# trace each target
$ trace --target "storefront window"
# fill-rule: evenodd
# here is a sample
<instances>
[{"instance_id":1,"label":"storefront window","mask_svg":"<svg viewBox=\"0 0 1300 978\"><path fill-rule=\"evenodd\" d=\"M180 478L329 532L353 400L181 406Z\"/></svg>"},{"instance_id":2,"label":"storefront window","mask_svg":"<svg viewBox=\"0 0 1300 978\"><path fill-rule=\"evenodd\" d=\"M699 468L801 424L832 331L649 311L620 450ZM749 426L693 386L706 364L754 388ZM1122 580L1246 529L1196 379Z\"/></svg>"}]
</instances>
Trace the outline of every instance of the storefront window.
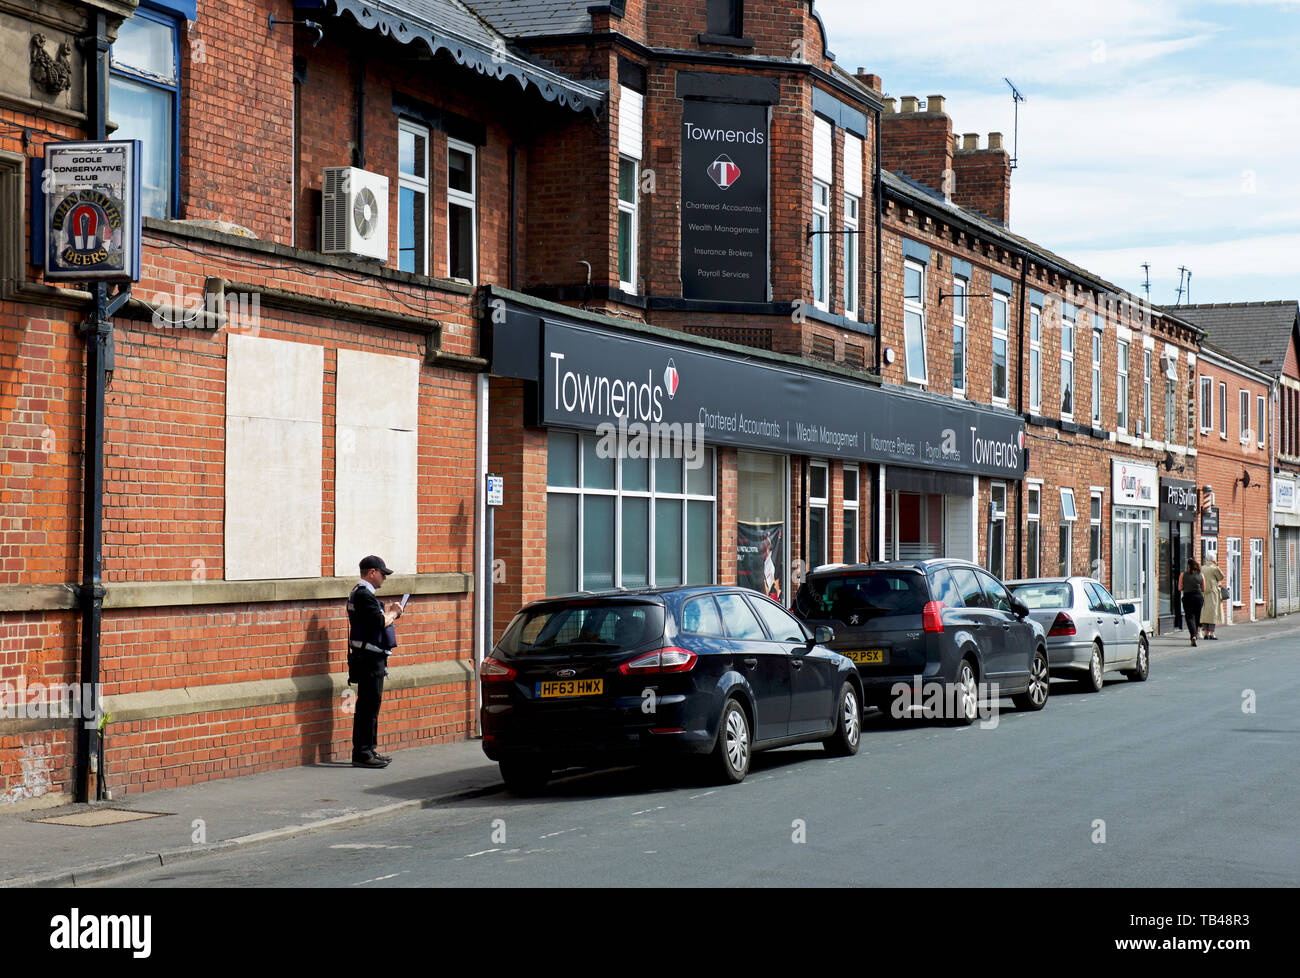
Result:
<instances>
[{"instance_id":1,"label":"storefront window","mask_svg":"<svg viewBox=\"0 0 1300 978\"><path fill-rule=\"evenodd\" d=\"M827 543L828 481L828 468L825 463L812 463L809 468L809 507L808 544L809 566L813 569L828 562Z\"/></svg>"},{"instance_id":2,"label":"storefront window","mask_svg":"<svg viewBox=\"0 0 1300 978\"><path fill-rule=\"evenodd\" d=\"M785 606L789 599L786 577L786 458L781 456L741 451L737 453L738 480L737 519L737 584L762 592Z\"/></svg>"},{"instance_id":3,"label":"storefront window","mask_svg":"<svg viewBox=\"0 0 1300 978\"><path fill-rule=\"evenodd\" d=\"M1039 576L1041 492L1041 488L1037 486L1029 486L1027 493L1026 577L1035 578Z\"/></svg>"},{"instance_id":4,"label":"storefront window","mask_svg":"<svg viewBox=\"0 0 1300 978\"><path fill-rule=\"evenodd\" d=\"M700 468L687 468L682 459L604 458L595 435L552 430L548 438L547 551L547 592L551 594L622 587L671 586L686 583L712 583L716 580L713 560L715 533L714 451L706 448Z\"/></svg>"},{"instance_id":5,"label":"storefront window","mask_svg":"<svg viewBox=\"0 0 1300 978\"><path fill-rule=\"evenodd\" d=\"M857 563L859 559L858 553L859 549L858 543L859 527L858 519L859 507L859 469L855 466L845 466L843 474L843 561L848 564Z\"/></svg>"}]
</instances>

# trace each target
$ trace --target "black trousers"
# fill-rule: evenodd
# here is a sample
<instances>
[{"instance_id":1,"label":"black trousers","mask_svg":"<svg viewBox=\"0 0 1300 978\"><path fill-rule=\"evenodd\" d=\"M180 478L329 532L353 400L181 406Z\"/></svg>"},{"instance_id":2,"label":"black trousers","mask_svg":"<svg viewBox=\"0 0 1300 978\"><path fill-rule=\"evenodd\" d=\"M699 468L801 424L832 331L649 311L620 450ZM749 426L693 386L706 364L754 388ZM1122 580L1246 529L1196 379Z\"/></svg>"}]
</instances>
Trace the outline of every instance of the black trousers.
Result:
<instances>
[{"instance_id":1,"label":"black trousers","mask_svg":"<svg viewBox=\"0 0 1300 978\"><path fill-rule=\"evenodd\" d=\"M379 673L360 677L356 683L357 695L355 706L353 737L353 756L373 754L377 746L377 721L382 698L384 674Z\"/></svg>"},{"instance_id":2,"label":"black trousers","mask_svg":"<svg viewBox=\"0 0 1300 978\"><path fill-rule=\"evenodd\" d=\"M1197 637L1201 626L1200 620L1204 604L1204 593L1194 592L1182 594L1182 599L1185 622L1190 634L1193 638Z\"/></svg>"}]
</instances>

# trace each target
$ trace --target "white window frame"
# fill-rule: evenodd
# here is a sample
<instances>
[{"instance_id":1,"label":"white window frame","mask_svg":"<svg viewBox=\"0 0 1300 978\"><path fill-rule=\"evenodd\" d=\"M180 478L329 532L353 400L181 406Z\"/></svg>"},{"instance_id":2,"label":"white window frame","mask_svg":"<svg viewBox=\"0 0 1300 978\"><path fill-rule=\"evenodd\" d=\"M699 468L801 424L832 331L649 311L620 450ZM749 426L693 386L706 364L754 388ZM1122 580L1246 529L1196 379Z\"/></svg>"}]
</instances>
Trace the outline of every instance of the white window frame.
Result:
<instances>
[{"instance_id":1,"label":"white window frame","mask_svg":"<svg viewBox=\"0 0 1300 978\"><path fill-rule=\"evenodd\" d=\"M1239 440L1244 446L1251 441L1250 420L1250 393L1248 389L1239 389Z\"/></svg>"},{"instance_id":2,"label":"white window frame","mask_svg":"<svg viewBox=\"0 0 1300 978\"><path fill-rule=\"evenodd\" d=\"M1092 538L1095 531L1097 540L1097 562L1104 566L1104 534L1103 530L1104 510L1104 497L1103 490L1092 488L1090 492L1089 537L1089 574L1099 580L1103 580L1103 573L1102 568L1093 566L1092 559ZM1093 512L1094 500L1096 504L1096 516Z\"/></svg>"},{"instance_id":3,"label":"white window frame","mask_svg":"<svg viewBox=\"0 0 1300 978\"><path fill-rule=\"evenodd\" d=\"M1073 420L1076 395L1074 368L1075 348L1077 333L1075 320L1068 318L1062 309L1061 316L1061 355L1059 411L1060 418L1064 420ZM1069 410L1065 410L1064 401L1067 374L1069 378L1070 403ZM1067 350L1066 337L1069 336L1069 349Z\"/></svg>"},{"instance_id":4,"label":"white window frame","mask_svg":"<svg viewBox=\"0 0 1300 978\"><path fill-rule=\"evenodd\" d=\"M1010 294L994 290L992 301L992 332L990 385L991 401L994 405L1006 406L1009 402L1010 374L1010 350L1009 335L1010 313ZM1000 339L1004 346L1004 388L1000 395L994 387L996 357L995 348ZM1005 310L1002 330L997 327L997 309L1000 302Z\"/></svg>"},{"instance_id":5,"label":"white window frame","mask_svg":"<svg viewBox=\"0 0 1300 978\"><path fill-rule=\"evenodd\" d=\"M1148 439L1152 438L1152 414L1151 389L1153 362L1153 351L1149 348L1143 348L1143 402L1142 437Z\"/></svg>"},{"instance_id":6,"label":"white window frame","mask_svg":"<svg viewBox=\"0 0 1300 978\"><path fill-rule=\"evenodd\" d=\"M415 274L428 275L432 239L430 217L430 204L431 196L429 183L431 134L428 127L405 119L398 119L399 143L402 133L409 133L419 140L423 140L424 149L423 170L424 174L423 178L401 172L400 158L398 166L398 219L399 223L398 242L398 267L401 267L400 234L401 206L401 190L409 190L422 196L424 213L423 218L424 235L423 248L423 260L421 266L410 270Z\"/></svg>"},{"instance_id":7,"label":"white window frame","mask_svg":"<svg viewBox=\"0 0 1300 978\"><path fill-rule=\"evenodd\" d=\"M477 204L478 170L477 148L471 144L448 138L447 143L448 179L447 192L447 256L449 277L453 271L450 266L452 252L451 247L452 223L450 219L450 207L456 206L470 209L471 232L472 272L471 283L478 284L478 250L479 240L477 220L478 212ZM469 155L471 164L470 184L473 190L469 193L452 189L450 185L450 154L454 151L458 151Z\"/></svg>"},{"instance_id":8,"label":"white window frame","mask_svg":"<svg viewBox=\"0 0 1300 978\"><path fill-rule=\"evenodd\" d=\"M861 475L859 466L855 464L844 464L842 477L843 481L842 506L845 513L853 512L855 532L852 539L853 553L843 553L842 558L844 563L852 564L860 561L860 540L862 527L860 521ZM847 488L850 473L852 473L855 485L854 497L850 500ZM847 525L848 521L846 517L841 526ZM848 542L847 534L844 541Z\"/></svg>"},{"instance_id":9,"label":"white window frame","mask_svg":"<svg viewBox=\"0 0 1300 978\"><path fill-rule=\"evenodd\" d=\"M1199 377L1200 408L1199 417L1199 427L1201 434L1207 434L1213 430L1214 420L1213 378L1202 373Z\"/></svg>"},{"instance_id":10,"label":"white window frame","mask_svg":"<svg viewBox=\"0 0 1300 978\"><path fill-rule=\"evenodd\" d=\"M640 164L638 160L620 153L620 178L616 187L619 217L626 213L630 218L629 264L630 278L624 278L620 269L619 278L619 289L627 293L636 294L638 281L639 196ZM624 201L621 192L621 170L624 162L631 163L633 170L632 191L633 201Z\"/></svg>"},{"instance_id":11,"label":"white window frame","mask_svg":"<svg viewBox=\"0 0 1300 978\"><path fill-rule=\"evenodd\" d=\"M1129 426L1129 374L1131 345L1129 341L1121 339L1117 345L1117 390L1116 423L1117 432L1121 434L1127 434Z\"/></svg>"},{"instance_id":12,"label":"white window frame","mask_svg":"<svg viewBox=\"0 0 1300 978\"><path fill-rule=\"evenodd\" d=\"M813 295L814 306L824 311L829 311L830 293L830 271L829 267L830 249L830 235L827 233L830 227L830 199L831 189L830 184L814 179L812 191L813 229L812 243L813 253L812 257Z\"/></svg>"},{"instance_id":13,"label":"white window frame","mask_svg":"<svg viewBox=\"0 0 1300 978\"><path fill-rule=\"evenodd\" d=\"M1091 343L1092 384L1091 389L1092 402L1091 413L1092 426L1099 429L1101 425L1101 408L1103 348L1103 327L1100 322L1092 330Z\"/></svg>"},{"instance_id":14,"label":"white window frame","mask_svg":"<svg viewBox=\"0 0 1300 978\"><path fill-rule=\"evenodd\" d=\"M953 276L953 333L954 353L953 396L964 397L966 390L967 366L969 358L968 339L968 312L969 280L961 276ZM957 338L960 337L961 361L960 379L958 376L955 352L958 346Z\"/></svg>"},{"instance_id":15,"label":"white window frame","mask_svg":"<svg viewBox=\"0 0 1300 978\"><path fill-rule=\"evenodd\" d=\"M1032 566L1026 566L1026 578L1035 578L1041 576L1041 496L1042 488L1041 483L1032 484L1026 483L1026 516L1027 528L1032 527L1033 547L1026 545L1026 555L1028 560L1032 562Z\"/></svg>"},{"instance_id":16,"label":"white window frame","mask_svg":"<svg viewBox=\"0 0 1300 978\"><path fill-rule=\"evenodd\" d=\"M992 482L990 488L990 504L992 509L990 524L1000 524L1000 534L1002 542L996 568L990 566L985 568L999 580L1005 579L1006 561L1006 545L1007 484L1003 482ZM988 563L993 565L992 552L993 525L990 525L987 550ZM1000 509L996 504L999 493L1003 499Z\"/></svg>"},{"instance_id":17,"label":"white window frame","mask_svg":"<svg viewBox=\"0 0 1300 978\"><path fill-rule=\"evenodd\" d=\"M1174 446L1176 437L1177 403L1177 395L1178 383L1176 377L1170 378L1166 373L1166 385L1165 408L1166 417L1165 432L1165 441L1168 446Z\"/></svg>"},{"instance_id":18,"label":"white window frame","mask_svg":"<svg viewBox=\"0 0 1300 978\"><path fill-rule=\"evenodd\" d=\"M856 321L859 313L859 296L860 286L859 263L859 237L858 232L860 224L861 197L845 193L844 198L844 228L846 232L843 237L844 277L844 315L848 318Z\"/></svg>"},{"instance_id":19,"label":"white window frame","mask_svg":"<svg viewBox=\"0 0 1300 978\"><path fill-rule=\"evenodd\" d=\"M1042 307L1035 304L1030 308L1030 370L1029 397L1031 412L1042 413Z\"/></svg>"},{"instance_id":20,"label":"white window frame","mask_svg":"<svg viewBox=\"0 0 1300 978\"><path fill-rule=\"evenodd\" d=\"M904 262L903 290L904 322L904 345L905 375L909 383L924 385L928 383L928 376L925 305L927 269L926 265L909 259ZM920 320L919 333L921 360L919 376L915 374L912 359L908 354L907 317L908 312L918 315ZM912 297L906 295L907 268L915 269L919 273L920 287L918 296Z\"/></svg>"},{"instance_id":21,"label":"white window frame","mask_svg":"<svg viewBox=\"0 0 1300 978\"><path fill-rule=\"evenodd\" d=\"M1228 576L1229 598L1233 607L1243 607L1241 582L1242 568L1242 543L1241 538L1229 537L1227 541L1226 571Z\"/></svg>"},{"instance_id":22,"label":"white window frame","mask_svg":"<svg viewBox=\"0 0 1300 978\"><path fill-rule=\"evenodd\" d=\"M1226 440L1227 436L1227 387L1226 382L1219 382L1218 386L1219 390L1219 408L1220 412L1219 427L1219 434L1221 439Z\"/></svg>"},{"instance_id":23,"label":"white window frame","mask_svg":"<svg viewBox=\"0 0 1300 978\"><path fill-rule=\"evenodd\" d=\"M1264 571L1263 538L1251 538L1250 544L1251 582L1250 590L1252 603L1257 605L1265 602L1263 586Z\"/></svg>"},{"instance_id":24,"label":"white window frame","mask_svg":"<svg viewBox=\"0 0 1300 978\"><path fill-rule=\"evenodd\" d=\"M1266 401L1264 395L1256 395L1256 399L1257 441L1258 447L1263 448L1266 442L1266 426L1267 421L1266 412Z\"/></svg>"},{"instance_id":25,"label":"white window frame","mask_svg":"<svg viewBox=\"0 0 1300 978\"><path fill-rule=\"evenodd\" d=\"M811 571L821 564L813 559L812 542L812 512L819 510L822 514L821 545L822 563L829 563L831 558L829 546L829 517L830 471L828 462L821 460L814 460L809 462L809 476L807 489L809 518L808 517L809 539L808 553ZM820 472L823 481L825 495L813 496L814 472Z\"/></svg>"}]
</instances>

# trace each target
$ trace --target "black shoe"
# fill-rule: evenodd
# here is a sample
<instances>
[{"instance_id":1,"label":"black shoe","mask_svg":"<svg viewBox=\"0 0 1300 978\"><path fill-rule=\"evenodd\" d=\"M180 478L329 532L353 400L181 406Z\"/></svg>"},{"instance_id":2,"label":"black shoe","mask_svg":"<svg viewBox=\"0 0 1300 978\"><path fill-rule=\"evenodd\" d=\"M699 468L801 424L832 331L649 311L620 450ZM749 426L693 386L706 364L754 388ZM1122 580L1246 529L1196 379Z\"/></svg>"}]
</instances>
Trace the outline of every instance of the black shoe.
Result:
<instances>
[{"instance_id":1,"label":"black shoe","mask_svg":"<svg viewBox=\"0 0 1300 978\"><path fill-rule=\"evenodd\" d=\"M389 755L383 754L376 751L373 755L374 759L382 761L385 763L388 763L392 761L392 757Z\"/></svg>"},{"instance_id":2,"label":"black shoe","mask_svg":"<svg viewBox=\"0 0 1300 978\"><path fill-rule=\"evenodd\" d=\"M376 755L354 755L351 762L353 767L380 769L386 767L389 762L387 759L381 759Z\"/></svg>"}]
</instances>

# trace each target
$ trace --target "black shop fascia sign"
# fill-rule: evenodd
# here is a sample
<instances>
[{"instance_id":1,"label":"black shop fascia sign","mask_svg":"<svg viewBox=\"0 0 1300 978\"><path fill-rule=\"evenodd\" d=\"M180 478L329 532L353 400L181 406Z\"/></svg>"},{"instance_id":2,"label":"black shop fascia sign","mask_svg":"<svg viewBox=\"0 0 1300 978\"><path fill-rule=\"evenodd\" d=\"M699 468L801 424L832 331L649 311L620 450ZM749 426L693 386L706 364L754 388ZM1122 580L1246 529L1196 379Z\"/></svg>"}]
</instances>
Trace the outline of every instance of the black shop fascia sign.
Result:
<instances>
[{"instance_id":1,"label":"black shop fascia sign","mask_svg":"<svg viewBox=\"0 0 1300 978\"><path fill-rule=\"evenodd\" d=\"M706 442L775 452L918 467L1012 479L1021 479L1025 470L1024 425L1021 419L785 366L749 361L728 355L546 318L539 320L538 421L541 425L596 431L604 425L623 426L635 437L637 425L688 426Z\"/></svg>"},{"instance_id":2,"label":"black shop fascia sign","mask_svg":"<svg viewBox=\"0 0 1300 978\"><path fill-rule=\"evenodd\" d=\"M1162 521L1181 522L1191 522L1195 520L1199 507L1198 491L1195 483L1187 480L1171 479L1160 479L1159 517Z\"/></svg>"},{"instance_id":3,"label":"black shop fascia sign","mask_svg":"<svg viewBox=\"0 0 1300 978\"><path fill-rule=\"evenodd\" d=\"M761 303L768 302L769 106L745 105L687 99L683 100L681 198L681 277L684 299Z\"/></svg>"}]
</instances>

